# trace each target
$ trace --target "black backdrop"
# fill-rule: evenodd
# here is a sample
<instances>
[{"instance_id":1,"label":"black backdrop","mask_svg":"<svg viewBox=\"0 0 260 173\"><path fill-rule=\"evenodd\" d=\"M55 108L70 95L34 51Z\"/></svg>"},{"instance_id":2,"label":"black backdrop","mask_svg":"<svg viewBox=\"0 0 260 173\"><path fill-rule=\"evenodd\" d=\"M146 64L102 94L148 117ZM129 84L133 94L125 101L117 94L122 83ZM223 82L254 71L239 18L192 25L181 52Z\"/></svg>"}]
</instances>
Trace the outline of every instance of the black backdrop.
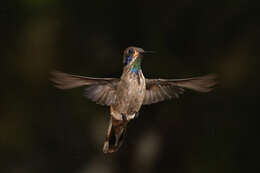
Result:
<instances>
[{"instance_id":1,"label":"black backdrop","mask_svg":"<svg viewBox=\"0 0 260 173\"><path fill-rule=\"evenodd\" d=\"M100 0L90 1L46 0L21 0L1 2L0 13L0 58L1 81L0 138L0 173L54 173L61 172L65 173L140 172L208 173L220 172L224 173L237 172L258 172L259 153L258 101L259 80L258 76L260 27L259 26L259 3L255 0L216 0L210 1L204 0L140 1L110 1ZM48 80L50 71L56 69L70 73L96 77L120 77L122 66L122 53L125 48L133 45L158 52L145 57L142 66L145 76L151 78L181 78L201 75L214 72L219 74L220 84L213 92L206 94L187 92L179 99L142 107L139 119L130 123L127 133L127 137L120 151L111 155L105 155L101 152L109 117L109 109L95 104L83 97L84 88L65 91L55 89Z\"/></svg>"}]
</instances>

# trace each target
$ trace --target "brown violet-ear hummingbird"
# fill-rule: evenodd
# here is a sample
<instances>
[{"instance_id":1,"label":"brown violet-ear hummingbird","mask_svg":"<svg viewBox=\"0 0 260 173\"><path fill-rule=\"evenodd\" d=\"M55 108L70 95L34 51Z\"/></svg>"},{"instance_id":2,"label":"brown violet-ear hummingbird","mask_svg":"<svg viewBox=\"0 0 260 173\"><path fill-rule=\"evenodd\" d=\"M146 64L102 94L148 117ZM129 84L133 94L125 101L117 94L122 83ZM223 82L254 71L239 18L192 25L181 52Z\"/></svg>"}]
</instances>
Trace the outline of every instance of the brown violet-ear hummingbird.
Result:
<instances>
[{"instance_id":1,"label":"brown violet-ear hummingbird","mask_svg":"<svg viewBox=\"0 0 260 173\"><path fill-rule=\"evenodd\" d=\"M210 92L216 84L216 75L212 74L203 76L184 79L146 79L142 73L141 64L144 53L153 53L150 51L145 51L141 48L135 47L129 47L124 50L123 57L124 68L120 78L96 78L73 75L55 71L50 74L52 74L51 81L53 81L56 87L62 89L69 89L84 86L86 87L85 96L98 104L110 106L110 119L103 148L103 153L109 153L116 152L121 145L125 135L128 122L137 116L142 105L147 105L174 98L178 98L186 89L188 89L200 92Z\"/></svg>"}]
</instances>

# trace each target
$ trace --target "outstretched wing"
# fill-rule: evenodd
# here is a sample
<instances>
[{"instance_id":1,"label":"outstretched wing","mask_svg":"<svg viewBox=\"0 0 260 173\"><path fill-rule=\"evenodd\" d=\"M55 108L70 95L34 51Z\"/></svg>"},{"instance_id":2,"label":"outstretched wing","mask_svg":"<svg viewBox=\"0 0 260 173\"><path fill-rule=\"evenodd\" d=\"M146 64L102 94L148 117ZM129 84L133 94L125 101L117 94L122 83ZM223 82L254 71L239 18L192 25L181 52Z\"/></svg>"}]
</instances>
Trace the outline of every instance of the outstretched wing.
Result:
<instances>
[{"instance_id":1,"label":"outstretched wing","mask_svg":"<svg viewBox=\"0 0 260 173\"><path fill-rule=\"evenodd\" d=\"M86 91L86 96L93 101L99 104L104 105L110 105L115 102L116 96L115 92L116 90L117 84L120 80L116 78L95 78L80 76L63 73L63 72L54 71L50 74L53 76L49 79L53 82L54 82L54 86L60 89L69 89L77 87L86 86L87 86Z\"/></svg>"},{"instance_id":2,"label":"outstretched wing","mask_svg":"<svg viewBox=\"0 0 260 173\"><path fill-rule=\"evenodd\" d=\"M146 91L144 100L143 104L146 105L159 102L168 99L174 98L178 98L180 94L184 93L185 89L189 89L200 92L210 92L217 83L216 80L216 75L214 74L209 74L209 75L198 77L183 79L146 79Z\"/></svg>"}]
</instances>

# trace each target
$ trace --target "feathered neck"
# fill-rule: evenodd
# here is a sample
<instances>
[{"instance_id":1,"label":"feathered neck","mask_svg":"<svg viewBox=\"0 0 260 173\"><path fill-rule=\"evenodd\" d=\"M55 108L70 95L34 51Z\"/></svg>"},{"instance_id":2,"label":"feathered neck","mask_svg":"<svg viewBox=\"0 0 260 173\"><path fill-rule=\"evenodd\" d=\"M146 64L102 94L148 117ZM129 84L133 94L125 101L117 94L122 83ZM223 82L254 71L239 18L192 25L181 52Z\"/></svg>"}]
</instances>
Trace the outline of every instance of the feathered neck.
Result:
<instances>
[{"instance_id":1,"label":"feathered neck","mask_svg":"<svg viewBox=\"0 0 260 173\"><path fill-rule=\"evenodd\" d=\"M130 69L131 72L138 74L138 73L141 68L141 58L137 58L132 65Z\"/></svg>"}]
</instances>

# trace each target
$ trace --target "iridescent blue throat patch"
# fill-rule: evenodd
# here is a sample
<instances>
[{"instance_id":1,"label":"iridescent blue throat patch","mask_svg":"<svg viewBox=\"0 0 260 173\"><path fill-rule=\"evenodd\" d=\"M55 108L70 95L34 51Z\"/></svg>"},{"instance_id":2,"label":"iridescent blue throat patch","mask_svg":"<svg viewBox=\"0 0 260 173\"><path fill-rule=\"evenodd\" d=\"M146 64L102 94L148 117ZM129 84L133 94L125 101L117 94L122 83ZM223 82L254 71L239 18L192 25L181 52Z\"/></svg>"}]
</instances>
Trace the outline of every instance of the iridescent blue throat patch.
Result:
<instances>
[{"instance_id":1,"label":"iridescent blue throat patch","mask_svg":"<svg viewBox=\"0 0 260 173\"><path fill-rule=\"evenodd\" d=\"M127 57L126 62L127 65L132 59L132 56L128 56L130 57Z\"/></svg>"}]
</instances>

